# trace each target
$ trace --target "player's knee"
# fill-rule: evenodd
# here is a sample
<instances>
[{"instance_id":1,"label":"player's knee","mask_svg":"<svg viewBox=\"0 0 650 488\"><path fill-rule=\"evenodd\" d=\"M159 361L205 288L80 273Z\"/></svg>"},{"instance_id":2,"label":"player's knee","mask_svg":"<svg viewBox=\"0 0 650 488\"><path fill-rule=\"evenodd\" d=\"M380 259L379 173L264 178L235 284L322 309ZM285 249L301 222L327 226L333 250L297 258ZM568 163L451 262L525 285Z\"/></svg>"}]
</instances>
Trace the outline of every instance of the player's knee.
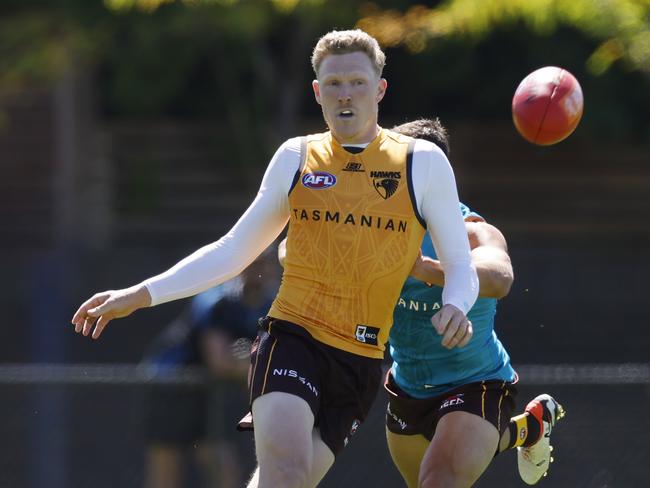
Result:
<instances>
[{"instance_id":1,"label":"player's knee","mask_svg":"<svg viewBox=\"0 0 650 488\"><path fill-rule=\"evenodd\" d=\"M420 477L418 485L419 488L464 488L472 486L472 482L467 480L465 476L460 473L456 473L450 470L443 469L436 471L420 472Z\"/></svg>"},{"instance_id":2,"label":"player's knee","mask_svg":"<svg viewBox=\"0 0 650 488\"><path fill-rule=\"evenodd\" d=\"M304 464L295 463L286 463L279 466L276 475L276 484L273 486L281 486L294 488L301 488L306 487L309 476L309 471Z\"/></svg>"},{"instance_id":3,"label":"player's knee","mask_svg":"<svg viewBox=\"0 0 650 488\"><path fill-rule=\"evenodd\" d=\"M423 488L448 488L455 487L453 475L450 469L441 462L437 461L433 461L420 468L418 487Z\"/></svg>"},{"instance_id":4,"label":"player's knee","mask_svg":"<svg viewBox=\"0 0 650 488\"><path fill-rule=\"evenodd\" d=\"M273 460L268 460L265 464L260 463L260 486L267 486L271 487L280 486L290 488L302 488L306 487L310 472L310 464L302 457L285 458L277 458Z\"/></svg>"},{"instance_id":5,"label":"player's knee","mask_svg":"<svg viewBox=\"0 0 650 488\"><path fill-rule=\"evenodd\" d=\"M308 481L311 470L312 460L308 453L308 449L298 449L294 443L284 443L275 441L267 443L262 446L258 446L258 456L260 467L260 475L262 480L269 480L268 486L304 487Z\"/></svg>"},{"instance_id":6,"label":"player's knee","mask_svg":"<svg viewBox=\"0 0 650 488\"><path fill-rule=\"evenodd\" d=\"M419 477L419 488L457 488L470 487L476 479L471 469L460 461L446 456L442 456L428 459L421 467Z\"/></svg>"}]
</instances>

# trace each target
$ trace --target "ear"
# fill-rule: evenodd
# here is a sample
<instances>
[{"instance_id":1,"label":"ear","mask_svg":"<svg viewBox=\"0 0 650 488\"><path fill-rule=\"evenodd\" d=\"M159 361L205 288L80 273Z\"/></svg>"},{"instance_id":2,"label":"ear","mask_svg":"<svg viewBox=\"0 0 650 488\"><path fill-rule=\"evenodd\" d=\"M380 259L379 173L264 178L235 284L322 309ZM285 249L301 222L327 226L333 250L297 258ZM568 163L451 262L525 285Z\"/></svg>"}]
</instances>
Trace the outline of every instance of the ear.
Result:
<instances>
[{"instance_id":1,"label":"ear","mask_svg":"<svg viewBox=\"0 0 650 488\"><path fill-rule=\"evenodd\" d=\"M387 80L383 78L382 77L379 81L378 85L377 98L376 97L377 102L379 102L383 99L387 89L388 85Z\"/></svg>"},{"instance_id":2,"label":"ear","mask_svg":"<svg viewBox=\"0 0 650 488\"><path fill-rule=\"evenodd\" d=\"M315 97L316 100L318 104L321 104L321 100L320 89L318 79L317 81L316 79L312 81L312 86Z\"/></svg>"}]
</instances>

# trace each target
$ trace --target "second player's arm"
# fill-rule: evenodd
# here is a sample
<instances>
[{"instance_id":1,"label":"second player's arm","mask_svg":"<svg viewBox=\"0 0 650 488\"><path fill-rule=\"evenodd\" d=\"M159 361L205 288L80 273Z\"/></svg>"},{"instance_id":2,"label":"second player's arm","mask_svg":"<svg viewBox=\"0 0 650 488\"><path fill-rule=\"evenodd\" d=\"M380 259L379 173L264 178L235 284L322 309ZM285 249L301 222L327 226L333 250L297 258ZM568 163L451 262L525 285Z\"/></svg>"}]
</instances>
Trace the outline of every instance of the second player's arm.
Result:
<instances>
[{"instance_id":1,"label":"second player's arm","mask_svg":"<svg viewBox=\"0 0 650 488\"><path fill-rule=\"evenodd\" d=\"M507 250L507 244L503 235L496 227L484 222L466 222L465 226L467 230L470 244L472 261L475 265L479 281L479 297L503 298L508 294L514 279L513 269ZM412 277L433 285L444 286L444 274L440 261L422 255L416 262L412 271Z\"/></svg>"}]
</instances>

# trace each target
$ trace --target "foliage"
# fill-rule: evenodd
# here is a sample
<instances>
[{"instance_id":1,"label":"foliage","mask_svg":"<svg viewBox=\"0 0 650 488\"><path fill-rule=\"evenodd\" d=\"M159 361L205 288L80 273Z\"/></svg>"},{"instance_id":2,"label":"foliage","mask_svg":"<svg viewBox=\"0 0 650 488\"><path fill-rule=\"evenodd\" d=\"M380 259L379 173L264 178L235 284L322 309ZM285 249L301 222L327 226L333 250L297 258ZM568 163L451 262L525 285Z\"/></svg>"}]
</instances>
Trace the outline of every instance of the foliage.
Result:
<instances>
[{"instance_id":1,"label":"foliage","mask_svg":"<svg viewBox=\"0 0 650 488\"><path fill-rule=\"evenodd\" d=\"M650 74L650 0L447 0L437 7L429 8L422 5L412 6L404 13L391 9L383 9L372 3L366 4L358 26L374 35L386 46L405 45L412 53L422 52L429 41L454 36L474 40L485 38L498 27L522 22L529 28L531 36L547 36L558 30L560 26L571 27L583 32L585 36L598 40L600 44L587 60L588 70L595 74L603 74L616 60L623 60L634 68Z\"/></svg>"},{"instance_id":2,"label":"foliage","mask_svg":"<svg viewBox=\"0 0 650 488\"><path fill-rule=\"evenodd\" d=\"M572 71L581 80L587 99L585 118L580 128L617 137L627 133L647 134L649 41L648 24L650 0L445 0L430 8L407 0L375 0L374 4L334 0L48 0L6 0L0 4L0 94L53 84L61 72L72 69L94 72L102 115L106 118L162 118L210 119L221 122L239 159L254 160L287 135L295 132L298 120L320 120L319 108L311 99L309 53L318 36L333 28L362 27L377 36L388 52L387 74L391 87L382 105L382 120L398 122L415 116L436 114L444 118L509 119L509 98L517 83L528 71L546 64L558 64Z\"/></svg>"},{"instance_id":3,"label":"foliage","mask_svg":"<svg viewBox=\"0 0 650 488\"><path fill-rule=\"evenodd\" d=\"M313 13L323 8L321 0L303 2L255 0L229 1L185 1L105 0L104 4L79 0L42 1L25 6L18 1L0 5L0 95L10 92L51 86L69 68L94 72L102 112L105 117L133 117L154 119L162 117L215 119L222 123L231 137L227 150L237 154L239 160L257 160L259 153L266 154L285 134L293 131L303 101L309 94L304 88L310 81L309 55L315 39L333 25L349 28L353 26L355 8L344 0L329 2L334 8L318 16Z\"/></svg>"}]
</instances>

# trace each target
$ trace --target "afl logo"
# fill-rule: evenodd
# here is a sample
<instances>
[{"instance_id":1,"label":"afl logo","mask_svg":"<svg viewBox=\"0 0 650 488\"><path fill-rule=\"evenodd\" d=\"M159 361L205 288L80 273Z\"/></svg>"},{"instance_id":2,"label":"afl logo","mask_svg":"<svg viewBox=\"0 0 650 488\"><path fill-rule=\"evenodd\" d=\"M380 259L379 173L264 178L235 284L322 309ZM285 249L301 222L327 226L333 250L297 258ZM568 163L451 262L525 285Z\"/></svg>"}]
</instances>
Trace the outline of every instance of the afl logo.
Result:
<instances>
[{"instance_id":1,"label":"afl logo","mask_svg":"<svg viewBox=\"0 0 650 488\"><path fill-rule=\"evenodd\" d=\"M306 187L312 189L325 189L331 187L335 185L337 180L335 176L327 172L322 172L321 171L305 174L302 178L302 184Z\"/></svg>"}]
</instances>

